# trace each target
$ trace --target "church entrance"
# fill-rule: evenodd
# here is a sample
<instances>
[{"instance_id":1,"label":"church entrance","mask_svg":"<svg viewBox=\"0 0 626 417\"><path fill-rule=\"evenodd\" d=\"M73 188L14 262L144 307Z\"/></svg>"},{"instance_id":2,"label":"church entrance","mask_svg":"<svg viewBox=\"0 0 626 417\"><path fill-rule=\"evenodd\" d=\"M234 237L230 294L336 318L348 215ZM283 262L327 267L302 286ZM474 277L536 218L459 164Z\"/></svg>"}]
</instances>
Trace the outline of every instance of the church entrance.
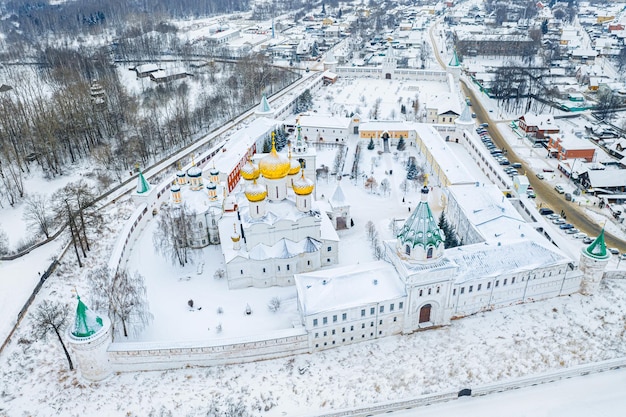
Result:
<instances>
[{"instance_id":1,"label":"church entrance","mask_svg":"<svg viewBox=\"0 0 626 417\"><path fill-rule=\"evenodd\" d=\"M430 322L431 308L433 307L429 304L425 304L420 310L419 321L420 324Z\"/></svg>"},{"instance_id":2,"label":"church entrance","mask_svg":"<svg viewBox=\"0 0 626 417\"><path fill-rule=\"evenodd\" d=\"M337 217L336 220L336 230L342 230L347 229L347 225L346 218L344 217Z\"/></svg>"},{"instance_id":3,"label":"church entrance","mask_svg":"<svg viewBox=\"0 0 626 417\"><path fill-rule=\"evenodd\" d=\"M390 80L391 78L391 73L386 73L385 75L385 79L386 79Z\"/></svg>"}]
</instances>

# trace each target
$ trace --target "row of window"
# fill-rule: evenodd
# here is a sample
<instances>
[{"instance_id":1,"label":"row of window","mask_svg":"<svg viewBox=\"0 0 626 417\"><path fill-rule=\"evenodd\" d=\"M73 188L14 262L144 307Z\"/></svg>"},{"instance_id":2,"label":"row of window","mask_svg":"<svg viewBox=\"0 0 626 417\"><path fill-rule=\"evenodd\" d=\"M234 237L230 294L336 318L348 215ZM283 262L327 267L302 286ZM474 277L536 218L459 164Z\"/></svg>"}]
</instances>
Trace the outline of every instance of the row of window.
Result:
<instances>
[{"instance_id":1,"label":"row of window","mask_svg":"<svg viewBox=\"0 0 626 417\"><path fill-rule=\"evenodd\" d=\"M389 305L389 312L394 312L396 306L394 302ZM327 325L329 321L329 317L322 317L322 325ZM339 318L340 317L336 314L332 316L332 323L337 323ZM376 308L371 306L369 313L371 315L376 315ZM348 318L345 312L341 314L341 321L347 321ZM385 306L380 304L379 309L379 313L385 313ZM318 326L319 322L318 318L313 318L313 326ZM398 310L403 310L403 302L398 302ZM361 317L365 317L367 309L361 309ZM382 319L381 322L382 325Z\"/></svg>"},{"instance_id":2,"label":"row of window","mask_svg":"<svg viewBox=\"0 0 626 417\"><path fill-rule=\"evenodd\" d=\"M323 331L322 333L322 337L325 337L329 335L329 331ZM330 331L330 335L335 335L338 329L333 329L331 330ZM320 337L320 333L319 332L315 332L314 336L315 338L319 338ZM354 325L351 325L349 331L352 332L354 331L355 327ZM366 327L366 323L361 323L361 329L365 329ZM341 333L346 333L346 327L342 327L341 329ZM371 321L369 327L374 327L375 323L374 321ZM397 316L394 316L392 321L397 323ZM383 319L379 320L379 325L382 326L383 324Z\"/></svg>"},{"instance_id":3,"label":"row of window","mask_svg":"<svg viewBox=\"0 0 626 417\"><path fill-rule=\"evenodd\" d=\"M433 288L428 288L427 291L427 295L431 295L432 289ZM439 294L440 292L440 286L437 286L436 289L436 294ZM423 295L423 289L420 289L419 292L419 297L422 297Z\"/></svg>"},{"instance_id":4,"label":"row of window","mask_svg":"<svg viewBox=\"0 0 626 417\"><path fill-rule=\"evenodd\" d=\"M474 285L469 285L468 289L468 293L472 293L474 289ZM498 288L500 284L500 280L495 280L494 287ZM479 283L476 287L476 291L480 291L483 285ZM504 278L502 284L504 286L506 286L508 282L508 278ZM516 281L516 277L512 277L510 283L512 286ZM460 294L465 294L465 287L460 287ZM487 282L486 289L491 289L491 282ZM552 277L552 271L548 272L548 277ZM521 282L525 282L525 277L521 277ZM453 296L456 295L456 289L453 289ZM544 272L542 278L546 278L546 272ZM532 278L533 280L537 278L536 273ZM560 274L562 270L558 269L558 274ZM420 291L420 297L421 295L421 289ZM530 276L529 279L530 281Z\"/></svg>"},{"instance_id":5,"label":"row of window","mask_svg":"<svg viewBox=\"0 0 626 417\"><path fill-rule=\"evenodd\" d=\"M333 340L332 340L331 345L335 345L337 341ZM366 335L364 332L361 336L363 340L366 336ZM319 348L321 344L317 343L315 345L316 348ZM374 332L370 332L370 337L374 337ZM350 336L350 341L354 341L354 336ZM346 342L346 338L342 338L342 343L344 343ZM324 342L323 345L324 346L328 346L328 342ZM380 336L382 335L382 331L379 331L378 334Z\"/></svg>"}]
</instances>

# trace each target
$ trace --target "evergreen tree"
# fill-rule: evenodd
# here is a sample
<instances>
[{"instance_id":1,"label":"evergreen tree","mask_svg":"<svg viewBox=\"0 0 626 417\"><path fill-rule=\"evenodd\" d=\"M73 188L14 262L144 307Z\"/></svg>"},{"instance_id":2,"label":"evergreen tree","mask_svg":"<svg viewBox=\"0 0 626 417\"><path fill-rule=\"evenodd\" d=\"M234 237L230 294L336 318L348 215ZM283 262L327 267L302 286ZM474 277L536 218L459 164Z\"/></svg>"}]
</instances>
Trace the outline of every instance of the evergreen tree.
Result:
<instances>
[{"instance_id":1,"label":"evergreen tree","mask_svg":"<svg viewBox=\"0 0 626 417\"><path fill-rule=\"evenodd\" d=\"M322 9L321 13L322 15L326 15L325 3L322 4Z\"/></svg>"},{"instance_id":2,"label":"evergreen tree","mask_svg":"<svg viewBox=\"0 0 626 417\"><path fill-rule=\"evenodd\" d=\"M277 151L281 151L287 144L287 137L284 128L279 128L275 130L275 146Z\"/></svg>"},{"instance_id":3,"label":"evergreen tree","mask_svg":"<svg viewBox=\"0 0 626 417\"><path fill-rule=\"evenodd\" d=\"M548 33L548 21L546 20L544 20L541 25L541 31L544 35Z\"/></svg>"},{"instance_id":4,"label":"evergreen tree","mask_svg":"<svg viewBox=\"0 0 626 417\"><path fill-rule=\"evenodd\" d=\"M439 219L438 226L444 234L445 238L444 242L444 246L446 249L456 247L461 244L457 238L455 228L450 224L448 222L445 216L444 212L442 212Z\"/></svg>"},{"instance_id":5,"label":"evergreen tree","mask_svg":"<svg viewBox=\"0 0 626 417\"><path fill-rule=\"evenodd\" d=\"M404 151L406 146L406 143L403 137L401 135L400 137L397 146L397 150L400 151Z\"/></svg>"},{"instance_id":6,"label":"evergreen tree","mask_svg":"<svg viewBox=\"0 0 626 417\"><path fill-rule=\"evenodd\" d=\"M411 160L407 170L407 179L410 180L418 180L420 175L414 160Z\"/></svg>"},{"instance_id":7,"label":"evergreen tree","mask_svg":"<svg viewBox=\"0 0 626 417\"><path fill-rule=\"evenodd\" d=\"M375 146L373 139L371 138L369 143L368 144L367 148L368 150L372 150L376 147Z\"/></svg>"}]
</instances>

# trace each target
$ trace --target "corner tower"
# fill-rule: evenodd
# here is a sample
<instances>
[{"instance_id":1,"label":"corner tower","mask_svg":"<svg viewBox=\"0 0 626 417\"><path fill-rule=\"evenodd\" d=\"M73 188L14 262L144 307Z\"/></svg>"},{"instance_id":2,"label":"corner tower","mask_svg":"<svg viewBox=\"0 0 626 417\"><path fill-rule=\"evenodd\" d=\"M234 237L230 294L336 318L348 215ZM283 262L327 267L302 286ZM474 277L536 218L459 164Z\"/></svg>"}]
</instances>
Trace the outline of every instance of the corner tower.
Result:
<instances>
[{"instance_id":1,"label":"corner tower","mask_svg":"<svg viewBox=\"0 0 626 417\"><path fill-rule=\"evenodd\" d=\"M596 292L602 279L606 266L611 256L606 247L604 236L604 228L597 237L588 247L581 249L580 264L579 268L584 274L581 284L581 294L590 295Z\"/></svg>"},{"instance_id":2,"label":"corner tower","mask_svg":"<svg viewBox=\"0 0 626 417\"><path fill-rule=\"evenodd\" d=\"M99 381L108 377L112 372L109 362L107 352L108 346L112 341L110 320L106 317L100 317L92 311L78 298L78 302L74 324L74 326L68 329L69 344L76 356L78 363L78 368L83 378L92 381Z\"/></svg>"}]
</instances>

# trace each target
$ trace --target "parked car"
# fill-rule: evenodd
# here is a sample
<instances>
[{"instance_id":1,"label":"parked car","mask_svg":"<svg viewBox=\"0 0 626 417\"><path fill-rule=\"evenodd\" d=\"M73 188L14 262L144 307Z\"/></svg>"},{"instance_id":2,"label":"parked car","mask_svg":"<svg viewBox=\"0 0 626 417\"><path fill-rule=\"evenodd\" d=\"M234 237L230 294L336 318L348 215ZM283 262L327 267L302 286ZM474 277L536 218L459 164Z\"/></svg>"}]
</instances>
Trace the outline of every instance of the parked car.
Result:
<instances>
[{"instance_id":1,"label":"parked car","mask_svg":"<svg viewBox=\"0 0 626 417\"><path fill-rule=\"evenodd\" d=\"M516 163L512 163L511 166L512 167L518 169L516 168L521 168L522 166L522 164L518 162L514 162Z\"/></svg>"},{"instance_id":2,"label":"parked car","mask_svg":"<svg viewBox=\"0 0 626 417\"><path fill-rule=\"evenodd\" d=\"M573 225L569 223L564 223L566 224L560 224L559 227L560 229L565 230L574 228L574 226Z\"/></svg>"},{"instance_id":3,"label":"parked car","mask_svg":"<svg viewBox=\"0 0 626 417\"><path fill-rule=\"evenodd\" d=\"M566 234L570 234L574 235L580 232L578 229L574 228L569 228L571 229L566 229L565 232Z\"/></svg>"},{"instance_id":4,"label":"parked car","mask_svg":"<svg viewBox=\"0 0 626 417\"><path fill-rule=\"evenodd\" d=\"M483 123L479 125L480 127L484 128L488 128L489 124L488 126L488 123Z\"/></svg>"},{"instance_id":5,"label":"parked car","mask_svg":"<svg viewBox=\"0 0 626 417\"><path fill-rule=\"evenodd\" d=\"M543 174L541 173L537 173L536 176L538 179L543 180L545 178Z\"/></svg>"},{"instance_id":6,"label":"parked car","mask_svg":"<svg viewBox=\"0 0 626 417\"><path fill-rule=\"evenodd\" d=\"M564 194L565 191L564 190L562 186L561 185L557 185L553 188L560 194ZM571 195L570 198L571 200Z\"/></svg>"},{"instance_id":7,"label":"parked car","mask_svg":"<svg viewBox=\"0 0 626 417\"><path fill-rule=\"evenodd\" d=\"M610 253L614 255L618 255L620 253L618 249L616 248L608 248L608 250Z\"/></svg>"},{"instance_id":8,"label":"parked car","mask_svg":"<svg viewBox=\"0 0 626 417\"><path fill-rule=\"evenodd\" d=\"M560 218L560 215L559 215L555 213L552 214L550 214L545 217L549 219L550 220L555 220Z\"/></svg>"},{"instance_id":9,"label":"parked car","mask_svg":"<svg viewBox=\"0 0 626 417\"><path fill-rule=\"evenodd\" d=\"M620 257L622 260L626 260L626 253L622 253L620 256Z\"/></svg>"},{"instance_id":10,"label":"parked car","mask_svg":"<svg viewBox=\"0 0 626 417\"><path fill-rule=\"evenodd\" d=\"M569 193L565 193L564 196L566 201L572 201L572 195Z\"/></svg>"},{"instance_id":11,"label":"parked car","mask_svg":"<svg viewBox=\"0 0 626 417\"><path fill-rule=\"evenodd\" d=\"M583 239L587 238L587 235L584 233L580 232L573 235L575 236L572 236L576 239Z\"/></svg>"},{"instance_id":12,"label":"parked car","mask_svg":"<svg viewBox=\"0 0 626 417\"><path fill-rule=\"evenodd\" d=\"M559 219L552 220L552 223L556 225L561 225L566 224L566 221L563 219L561 218L557 218Z\"/></svg>"},{"instance_id":13,"label":"parked car","mask_svg":"<svg viewBox=\"0 0 626 417\"><path fill-rule=\"evenodd\" d=\"M502 159L498 160L498 162L499 164L505 166L503 165L508 165L511 163L506 159Z\"/></svg>"},{"instance_id":14,"label":"parked car","mask_svg":"<svg viewBox=\"0 0 626 417\"><path fill-rule=\"evenodd\" d=\"M536 192L535 194L534 190L527 190L527 196L530 198L536 198Z\"/></svg>"},{"instance_id":15,"label":"parked car","mask_svg":"<svg viewBox=\"0 0 626 417\"><path fill-rule=\"evenodd\" d=\"M554 213L555 212L551 209L546 207L539 209L539 213L542 215L549 215Z\"/></svg>"},{"instance_id":16,"label":"parked car","mask_svg":"<svg viewBox=\"0 0 626 417\"><path fill-rule=\"evenodd\" d=\"M591 237L586 237L584 238L583 239L583 243L586 244L591 244L595 239Z\"/></svg>"}]
</instances>

